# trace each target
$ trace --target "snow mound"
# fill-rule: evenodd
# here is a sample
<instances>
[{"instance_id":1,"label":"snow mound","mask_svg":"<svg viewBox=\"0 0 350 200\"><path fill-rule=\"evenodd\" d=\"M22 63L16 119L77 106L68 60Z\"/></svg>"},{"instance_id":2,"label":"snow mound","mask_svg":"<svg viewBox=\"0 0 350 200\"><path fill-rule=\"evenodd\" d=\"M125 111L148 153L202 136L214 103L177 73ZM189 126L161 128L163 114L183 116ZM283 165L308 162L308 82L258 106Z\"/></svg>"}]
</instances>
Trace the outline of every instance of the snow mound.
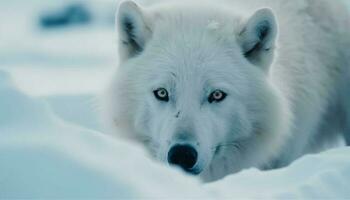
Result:
<instances>
[{"instance_id":1,"label":"snow mound","mask_svg":"<svg viewBox=\"0 0 350 200\"><path fill-rule=\"evenodd\" d=\"M308 155L298 160L287 168L265 172L254 169L247 170L235 175L226 178L207 187L213 190L219 191L220 197L255 198L262 198L267 199L271 198L286 199L336 199L350 197L349 183L350 183L350 148L342 148L333 150L317 155Z\"/></svg>"}]
</instances>

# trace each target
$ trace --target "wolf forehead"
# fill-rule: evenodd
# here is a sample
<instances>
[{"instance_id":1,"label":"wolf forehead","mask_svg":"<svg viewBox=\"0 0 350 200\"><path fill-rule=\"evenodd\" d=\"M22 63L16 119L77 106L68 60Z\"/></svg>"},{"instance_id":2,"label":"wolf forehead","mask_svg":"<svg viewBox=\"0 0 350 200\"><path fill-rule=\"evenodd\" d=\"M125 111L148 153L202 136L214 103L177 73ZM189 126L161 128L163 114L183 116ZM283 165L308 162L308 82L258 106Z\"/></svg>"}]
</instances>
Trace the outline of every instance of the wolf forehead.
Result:
<instances>
[{"instance_id":1,"label":"wolf forehead","mask_svg":"<svg viewBox=\"0 0 350 200\"><path fill-rule=\"evenodd\" d=\"M156 53L167 53L176 56L175 52L187 55L199 56L201 52L206 54L205 50L209 50L213 55L219 51L222 55L224 46L233 51L240 49L237 44L236 37L242 29L241 26L243 19L242 15L229 11L224 8L214 4L215 8L211 7L212 4L196 4L197 9L193 10L193 6L187 4L179 3L170 4L166 3L148 7L144 7L128 2L129 9L122 4L118 12L117 27L121 28L126 33L132 33L128 35L123 35L123 31L120 37L124 43L120 45L137 45L137 51L141 52L147 48L152 47L152 51ZM226 52L231 55L238 52ZM141 12L135 14L135 10ZM136 37L139 41L134 41Z\"/></svg>"},{"instance_id":2,"label":"wolf forehead","mask_svg":"<svg viewBox=\"0 0 350 200\"><path fill-rule=\"evenodd\" d=\"M193 10L193 5L179 3L158 5L149 7L143 7L131 1L123 1L119 8L116 21L119 34L120 72L135 72L144 78L153 79L148 75L159 76L165 73L179 75L184 79L191 77L199 81L203 74L215 80L224 80L236 83L249 75L251 79L258 76L262 72L267 72L272 61L274 45L277 33L277 27L273 12L269 9L260 9L247 15L213 4L200 4L196 3L197 9ZM238 85L244 85L241 81Z\"/></svg>"},{"instance_id":3,"label":"wolf forehead","mask_svg":"<svg viewBox=\"0 0 350 200\"><path fill-rule=\"evenodd\" d=\"M149 29L156 32L159 27L162 32L172 35L177 35L182 32L189 34L208 33L204 30L221 30L227 25L227 30L228 34L233 34L234 32L239 30L244 15L243 14L213 3L197 3L194 5L187 3L178 2L168 3L161 3L151 6L145 7L129 1L127 1L122 3L121 7L118 11L118 16L125 20L124 22L127 23L135 19L132 16L128 15L128 12L136 7L142 12L142 16ZM134 4L134 8L126 9L122 8L123 4Z\"/></svg>"},{"instance_id":4,"label":"wolf forehead","mask_svg":"<svg viewBox=\"0 0 350 200\"><path fill-rule=\"evenodd\" d=\"M161 54L163 59L170 58L180 60L184 60L184 58L191 58L187 60L207 61L211 58L214 60L223 60L231 63L235 61L245 64L244 61L248 61L266 72L273 61L275 43L277 36L277 26L276 19L272 10L267 8L261 8L247 15L213 4L199 4L196 1L197 9L193 10L191 5L179 3L171 4L162 4L151 7L142 7L131 1L125 1L121 3L118 11L116 20L119 33L119 45L120 59L122 64L126 61L136 57L141 54L155 57ZM242 59L243 55L248 60Z\"/></svg>"}]
</instances>

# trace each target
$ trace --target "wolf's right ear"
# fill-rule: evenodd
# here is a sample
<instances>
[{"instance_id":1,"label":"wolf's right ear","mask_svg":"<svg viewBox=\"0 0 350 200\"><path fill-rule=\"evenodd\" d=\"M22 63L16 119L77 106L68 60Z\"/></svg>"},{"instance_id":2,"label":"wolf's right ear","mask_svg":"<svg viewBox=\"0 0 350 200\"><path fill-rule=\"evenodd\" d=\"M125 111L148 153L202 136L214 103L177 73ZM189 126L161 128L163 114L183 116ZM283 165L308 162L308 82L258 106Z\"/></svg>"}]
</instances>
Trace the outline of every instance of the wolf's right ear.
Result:
<instances>
[{"instance_id":1,"label":"wolf's right ear","mask_svg":"<svg viewBox=\"0 0 350 200\"><path fill-rule=\"evenodd\" d=\"M131 58L142 52L147 42L151 36L151 31L141 7L134 2L128 0L122 2L119 6L116 16L116 27L118 31L119 35L119 52L121 61Z\"/></svg>"},{"instance_id":2,"label":"wolf's right ear","mask_svg":"<svg viewBox=\"0 0 350 200\"><path fill-rule=\"evenodd\" d=\"M272 10L268 8L263 8L258 10L247 20L240 33L238 37L238 41L242 48L244 54L247 59L252 63L257 66L261 67L264 71L268 71L269 68L273 61L274 56L275 52L275 48L278 32L278 28L276 18Z\"/></svg>"}]
</instances>

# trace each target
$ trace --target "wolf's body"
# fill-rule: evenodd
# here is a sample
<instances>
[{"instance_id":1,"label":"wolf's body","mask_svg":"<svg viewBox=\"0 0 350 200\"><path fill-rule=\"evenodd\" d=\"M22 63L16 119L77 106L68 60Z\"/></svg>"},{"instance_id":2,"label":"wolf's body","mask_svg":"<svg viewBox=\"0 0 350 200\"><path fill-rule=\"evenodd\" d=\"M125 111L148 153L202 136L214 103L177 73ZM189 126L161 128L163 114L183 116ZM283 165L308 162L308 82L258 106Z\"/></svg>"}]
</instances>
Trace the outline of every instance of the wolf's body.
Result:
<instances>
[{"instance_id":1,"label":"wolf's body","mask_svg":"<svg viewBox=\"0 0 350 200\"><path fill-rule=\"evenodd\" d=\"M350 105L350 69L350 24L346 9L339 1L319 0L228 0L218 1L214 4L201 1L174 3L168 2L146 8L141 8L132 2L124 2L121 6L117 19L119 31L121 63L113 82L104 97L104 119L116 132L145 144L156 158L163 161L169 160L169 149L176 144L190 144L198 151L198 159L193 168L204 180L211 181L248 167L255 167L267 169L285 166L304 154L317 152L338 145L344 134L350 144ZM224 91L228 95L221 103L207 103L207 95L216 90ZM158 102L151 93L158 88L165 88L169 94L169 102Z\"/></svg>"}]
</instances>

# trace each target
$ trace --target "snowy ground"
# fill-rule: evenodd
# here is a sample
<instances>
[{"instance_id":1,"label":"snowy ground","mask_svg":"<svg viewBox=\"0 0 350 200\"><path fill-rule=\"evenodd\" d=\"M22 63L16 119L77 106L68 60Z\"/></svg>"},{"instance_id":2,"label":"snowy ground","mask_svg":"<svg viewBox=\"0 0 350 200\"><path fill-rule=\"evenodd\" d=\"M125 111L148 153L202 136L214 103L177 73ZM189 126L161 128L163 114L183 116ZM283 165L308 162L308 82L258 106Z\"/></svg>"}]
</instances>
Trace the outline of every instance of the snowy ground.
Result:
<instances>
[{"instance_id":1,"label":"snowy ground","mask_svg":"<svg viewBox=\"0 0 350 200\"><path fill-rule=\"evenodd\" d=\"M228 177L218 182L206 185L201 184L197 179L190 177L175 169L170 169L149 160L141 148L118 141L104 134L99 126L95 109L94 97L103 87L117 62L117 51L112 20L117 3L112 0L84 1L92 11L93 20L90 24L50 29L42 29L39 25L39 19L43 13L65 6L73 0L28 0L24 1L16 0L8 1L0 0L0 17L4 23L0 23L0 195L0 199L12 197L21 198L40 197L44 198L111 197L161 197L165 198L198 197L217 198L221 197L290 198L350 198L350 149L346 148L334 150L318 155L306 156L287 168L268 172L262 172L252 169Z\"/></svg>"}]
</instances>

